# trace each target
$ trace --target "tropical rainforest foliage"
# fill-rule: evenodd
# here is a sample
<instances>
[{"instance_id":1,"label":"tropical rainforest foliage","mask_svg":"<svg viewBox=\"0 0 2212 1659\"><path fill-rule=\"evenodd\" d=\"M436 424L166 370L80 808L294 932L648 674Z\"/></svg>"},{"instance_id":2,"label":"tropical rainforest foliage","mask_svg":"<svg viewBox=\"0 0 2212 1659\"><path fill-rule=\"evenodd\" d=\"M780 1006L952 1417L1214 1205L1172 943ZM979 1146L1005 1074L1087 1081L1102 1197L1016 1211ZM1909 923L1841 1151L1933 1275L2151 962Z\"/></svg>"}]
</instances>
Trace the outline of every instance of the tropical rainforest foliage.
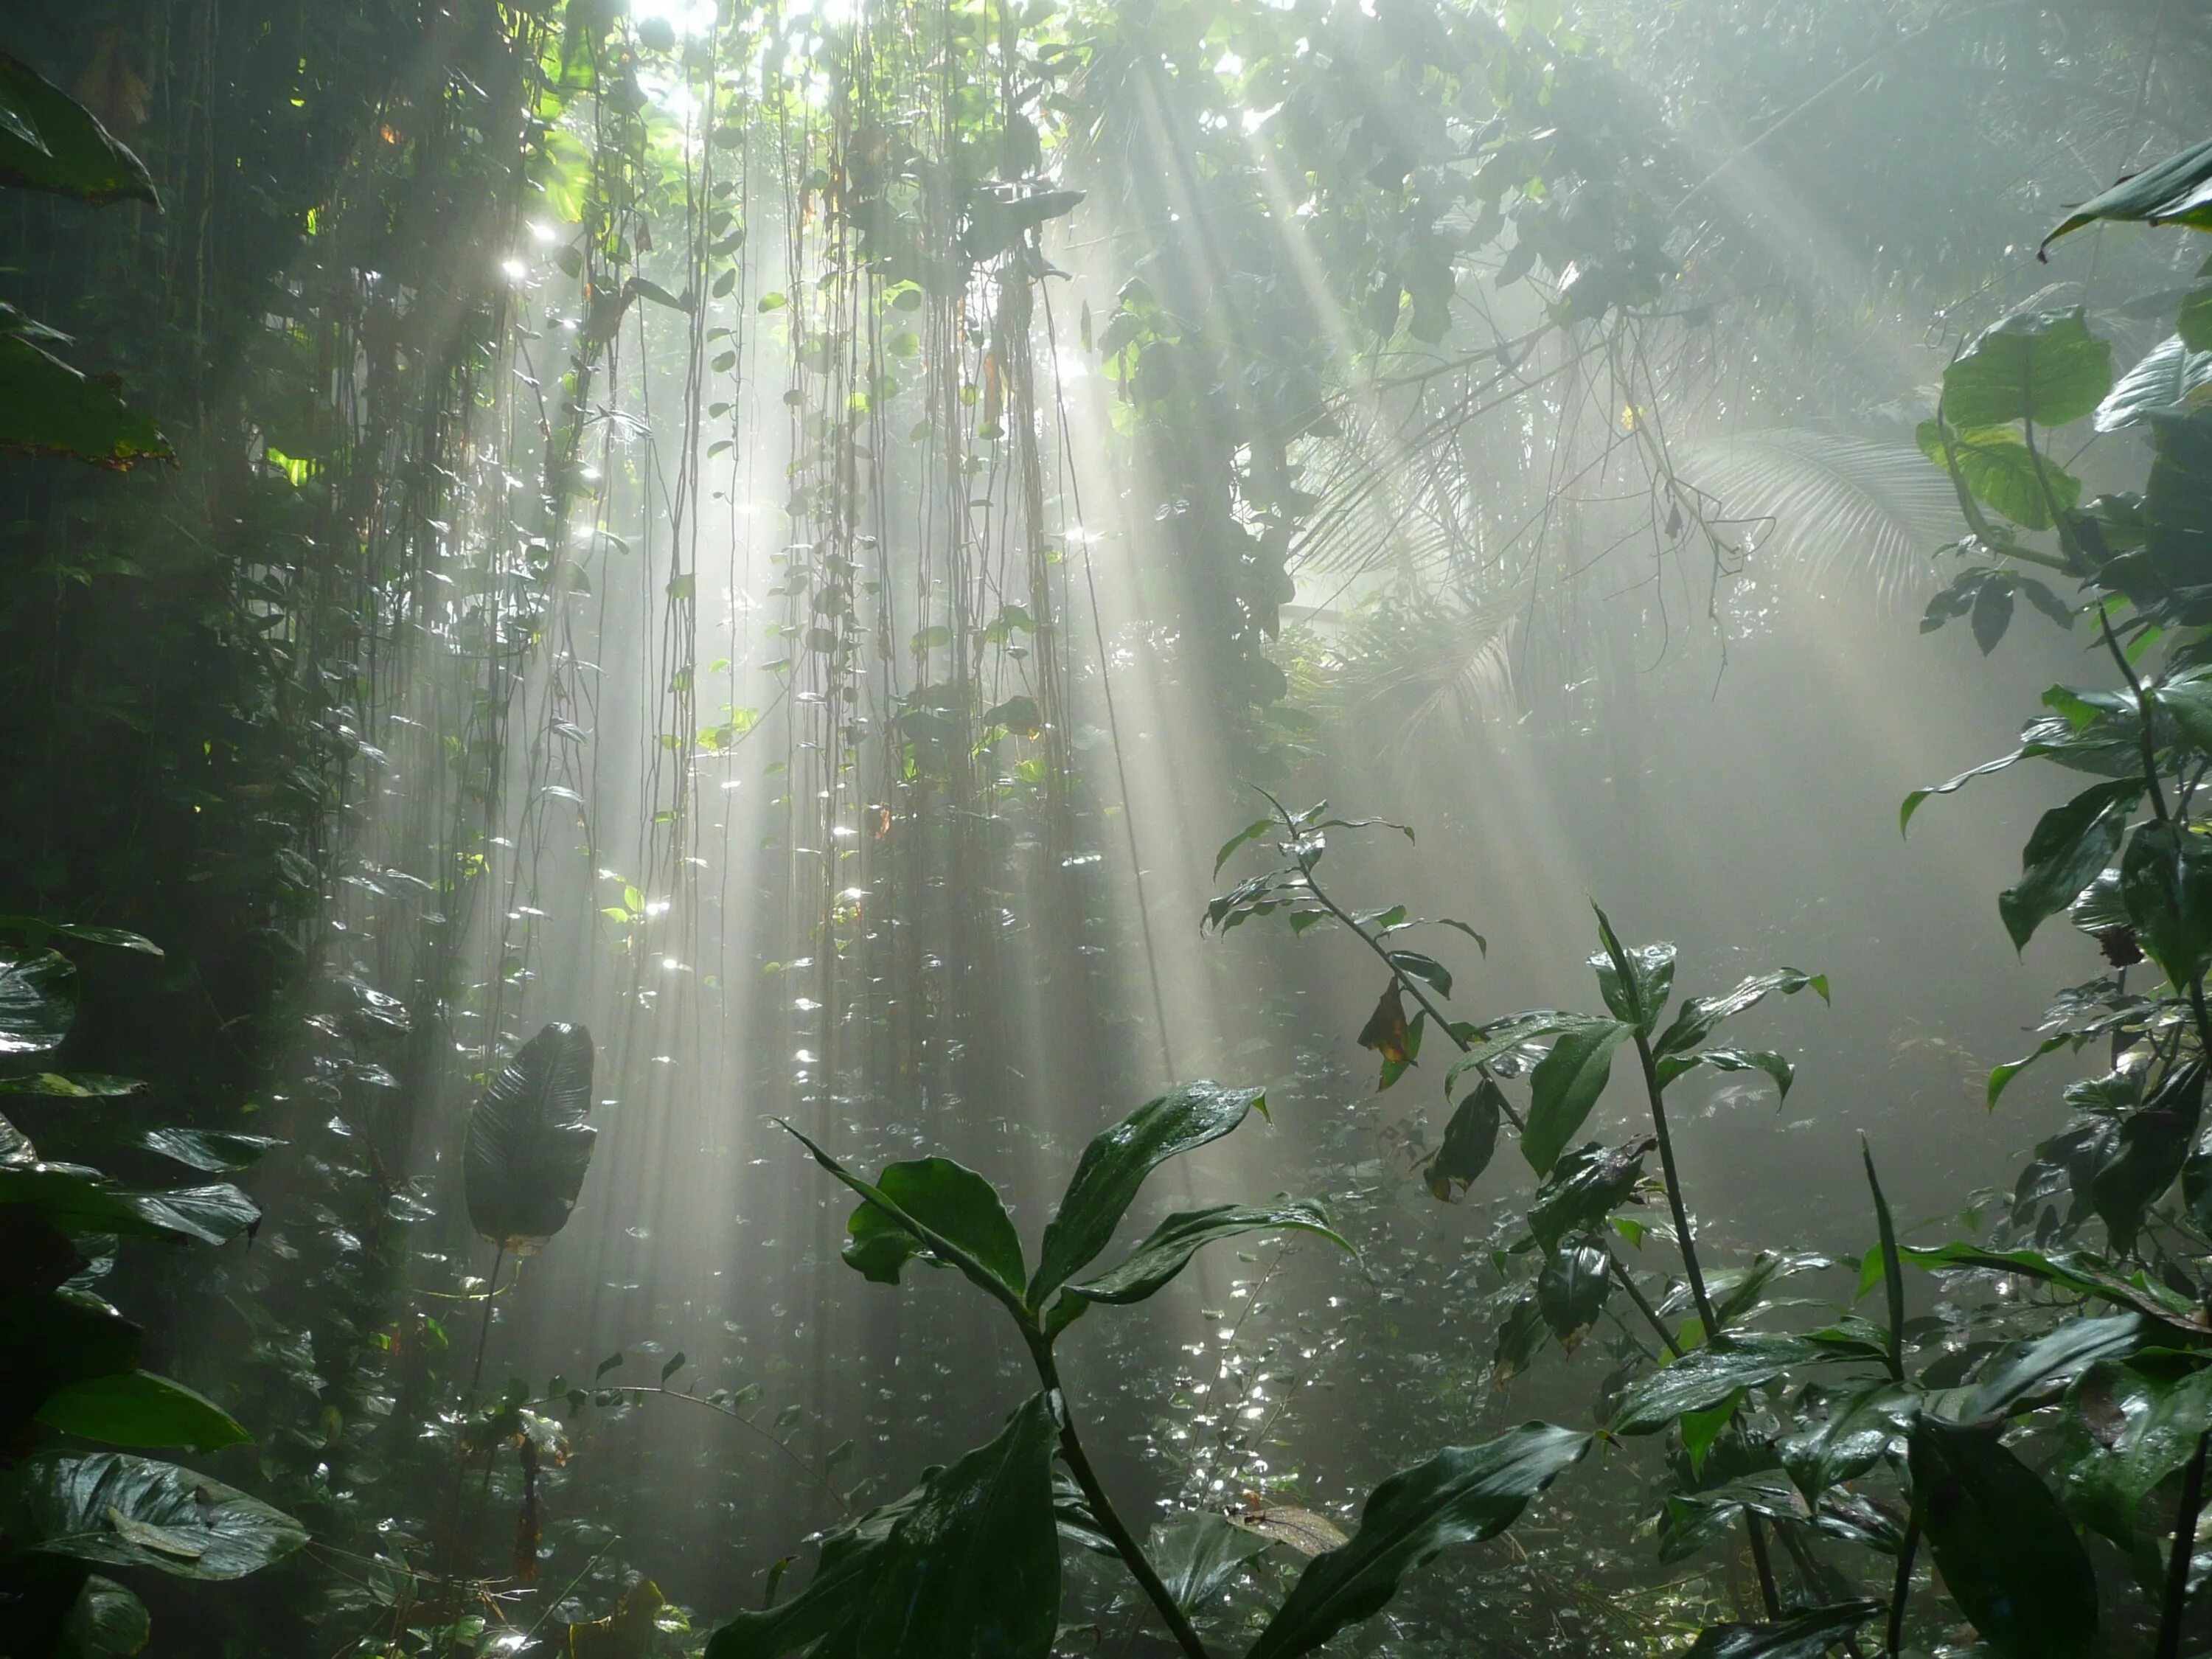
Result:
<instances>
[{"instance_id":1,"label":"tropical rainforest foliage","mask_svg":"<svg viewBox=\"0 0 2212 1659\"><path fill-rule=\"evenodd\" d=\"M0 1655L911 1656L1669 1654L1717 1659L2211 1653L2212 817L2212 16L2173 0L2072 8L1995 0L25 0L0 37ZM1875 945L1929 1030L2015 992L1895 948L1908 907L1839 864L1766 888L1797 793L1957 860L2027 837L1988 930L2057 989L2022 1054L1916 1036L1976 1097L1932 1123L1845 1018ZM1885 756L1963 752L1997 699L2061 666L2010 750L1905 794L1840 700L1773 716L1753 791L1729 799L1721 710L1746 672L1798 689L1875 629L1911 634L1944 678ZM1841 1176L1778 1138L1821 1119L1860 1138ZM1547 906L1541 874L1577 857L1595 904Z\"/></svg>"}]
</instances>

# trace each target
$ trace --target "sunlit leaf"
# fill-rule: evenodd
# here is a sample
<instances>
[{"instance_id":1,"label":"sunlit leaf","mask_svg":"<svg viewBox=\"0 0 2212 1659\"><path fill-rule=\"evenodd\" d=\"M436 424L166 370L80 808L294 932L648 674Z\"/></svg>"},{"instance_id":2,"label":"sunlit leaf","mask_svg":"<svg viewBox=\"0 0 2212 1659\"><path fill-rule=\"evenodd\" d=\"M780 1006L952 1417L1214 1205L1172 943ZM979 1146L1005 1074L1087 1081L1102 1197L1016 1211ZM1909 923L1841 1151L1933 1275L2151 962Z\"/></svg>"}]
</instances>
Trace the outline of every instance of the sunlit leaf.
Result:
<instances>
[{"instance_id":1,"label":"sunlit leaf","mask_svg":"<svg viewBox=\"0 0 2212 1659\"><path fill-rule=\"evenodd\" d=\"M150 1568L172 1576L205 1580L235 1579L290 1554L307 1541L307 1533L293 1518L235 1489L180 1467L123 1454L102 1453L86 1455L42 1454L26 1461L8 1484L4 1498L11 1540L38 1553L66 1557L100 1565Z\"/></svg>"}]
</instances>

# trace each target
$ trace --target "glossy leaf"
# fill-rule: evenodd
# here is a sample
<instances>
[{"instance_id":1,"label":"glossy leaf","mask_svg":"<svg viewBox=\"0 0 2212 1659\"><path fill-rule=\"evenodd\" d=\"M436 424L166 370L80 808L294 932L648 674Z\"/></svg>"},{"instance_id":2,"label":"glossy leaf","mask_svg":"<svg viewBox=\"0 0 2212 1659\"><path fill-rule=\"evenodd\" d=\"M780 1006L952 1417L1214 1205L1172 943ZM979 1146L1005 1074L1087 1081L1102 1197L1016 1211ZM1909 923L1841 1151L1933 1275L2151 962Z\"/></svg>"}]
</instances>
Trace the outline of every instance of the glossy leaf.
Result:
<instances>
[{"instance_id":1,"label":"glossy leaf","mask_svg":"<svg viewBox=\"0 0 2212 1659\"><path fill-rule=\"evenodd\" d=\"M2110 343L2092 334L2081 307L2060 312L2020 312L1985 329L1946 369L1942 380L1942 418L1953 428L1966 432L2022 420L2055 428L2093 413L2113 386Z\"/></svg>"},{"instance_id":2,"label":"glossy leaf","mask_svg":"<svg viewBox=\"0 0 2212 1659\"><path fill-rule=\"evenodd\" d=\"M589 1031L579 1024L550 1024L520 1048L475 1106L469 1121L465 1155L465 1195L471 1222L478 1234L519 1256L534 1254L564 1227L578 1200L598 1133L584 1121L592 1103L594 1050Z\"/></svg>"},{"instance_id":3,"label":"glossy leaf","mask_svg":"<svg viewBox=\"0 0 2212 1659\"><path fill-rule=\"evenodd\" d=\"M1255 1105L1265 1115L1265 1096L1258 1090L1234 1089L1203 1081L1180 1086L1140 1107L1088 1144L1042 1242L1038 1266L1028 1288L1031 1304L1037 1305L1103 1251L1148 1176L1163 1163L1231 1133Z\"/></svg>"},{"instance_id":4,"label":"glossy leaf","mask_svg":"<svg viewBox=\"0 0 2212 1659\"><path fill-rule=\"evenodd\" d=\"M1998 909L2016 950L2022 950L2044 920L2066 908L2106 868L2118 851L2133 809L2143 793L2141 779L2129 778L2096 785L2040 817L2023 851L2021 879L2000 896Z\"/></svg>"},{"instance_id":5,"label":"glossy leaf","mask_svg":"<svg viewBox=\"0 0 2212 1659\"><path fill-rule=\"evenodd\" d=\"M1478 1447L1449 1449L1378 1486L1363 1509L1360 1525L1348 1545L1313 1559L1251 1649L1247 1659L1291 1659L1316 1649L1341 1629L1381 1611L1397 1592L1403 1578L1449 1547L1492 1537L1513 1523L1529 1501L1588 1452L1590 1437L1542 1423L1530 1423Z\"/></svg>"},{"instance_id":6,"label":"glossy leaf","mask_svg":"<svg viewBox=\"0 0 2212 1659\"><path fill-rule=\"evenodd\" d=\"M1559 1153L1583 1126L1608 1083L1614 1052L1634 1034L1634 1027L1623 1021L1589 1018L1561 1031L1543 1059L1530 1073L1530 1105L1520 1143L1525 1159L1540 1175L1549 1171Z\"/></svg>"},{"instance_id":7,"label":"glossy leaf","mask_svg":"<svg viewBox=\"0 0 2212 1659\"><path fill-rule=\"evenodd\" d=\"M2212 351L2191 350L2179 334L2169 335L2123 375L2097 410L2094 424L2097 432L2107 434L2143 423L2152 410L2176 410L2186 405L2201 389L2212 383Z\"/></svg>"},{"instance_id":8,"label":"glossy leaf","mask_svg":"<svg viewBox=\"0 0 2212 1659\"><path fill-rule=\"evenodd\" d=\"M1611 1260L1606 1250L1596 1244L1568 1243L1551 1254L1537 1275L1537 1304L1552 1331L1571 1353L1599 1318L1612 1285Z\"/></svg>"},{"instance_id":9,"label":"glossy leaf","mask_svg":"<svg viewBox=\"0 0 2212 1659\"><path fill-rule=\"evenodd\" d=\"M2212 139L2206 139L2087 199L2070 213L2045 237L2043 247L2082 227L2102 219L2154 224L2176 222L2201 228L2212 228Z\"/></svg>"},{"instance_id":10,"label":"glossy leaf","mask_svg":"<svg viewBox=\"0 0 2212 1659\"><path fill-rule=\"evenodd\" d=\"M917 1257L935 1267L979 1267L990 1281L982 1286L1019 1298L1024 1272L1021 1247L1011 1218L995 1188L981 1175L950 1159L933 1158L889 1164L878 1179L875 1188L896 1209L870 1199L856 1207L848 1221L844 1260L876 1284L896 1284L905 1262ZM936 1239L957 1248L956 1252L940 1251L933 1246Z\"/></svg>"},{"instance_id":11,"label":"glossy leaf","mask_svg":"<svg viewBox=\"0 0 2212 1659\"><path fill-rule=\"evenodd\" d=\"M1881 1602L1863 1599L1797 1612L1771 1622L1723 1625L1705 1628L1686 1652L1683 1659L1816 1659L1882 1610Z\"/></svg>"},{"instance_id":12,"label":"glossy leaf","mask_svg":"<svg viewBox=\"0 0 2212 1659\"><path fill-rule=\"evenodd\" d=\"M2166 1368L2104 1360L2091 1366L2069 1389L2060 1413L2058 1440L2051 1462L2062 1502L2071 1515L2127 1550L2141 1542L2139 1517L2145 1498L2191 1459L2199 1437L2212 1425L2212 1370L2195 1370L2177 1375Z\"/></svg>"},{"instance_id":13,"label":"glossy leaf","mask_svg":"<svg viewBox=\"0 0 2212 1659\"><path fill-rule=\"evenodd\" d=\"M1696 1348L1642 1377L1624 1393L1610 1425L1616 1434L1639 1435L1662 1430L1686 1413L1711 1409L1738 1389L1771 1383L1793 1366L1813 1358L1816 1350L1801 1338L1753 1332L1734 1336L1724 1342Z\"/></svg>"},{"instance_id":14,"label":"glossy leaf","mask_svg":"<svg viewBox=\"0 0 2212 1659\"><path fill-rule=\"evenodd\" d=\"M1918 1391L1885 1377L1863 1381L1827 1396L1826 1415L1783 1439L1778 1446L1784 1470L1808 1503L1816 1503L1829 1488L1867 1473L1907 1430L1920 1405Z\"/></svg>"},{"instance_id":15,"label":"glossy leaf","mask_svg":"<svg viewBox=\"0 0 2212 1659\"><path fill-rule=\"evenodd\" d=\"M1710 997L1693 997L1684 1000L1674 1018L1653 1043L1655 1055L1683 1054L1701 1045L1723 1021L1749 1010L1771 994L1793 995L1809 988L1826 1002L1830 995L1826 977L1788 968L1748 977L1728 992Z\"/></svg>"},{"instance_id":16,"label":"glossy leaf","mask_svg":"<svg viewBox=\"0 0 2212 1659\"><path fill-rule=\"evenodd\" d=\"M210 1452L250 1438L240 1425L204 1396L179 1383L145 1371L128 1370L74 1382L49 1395L37 1414L39 1421L53 1429L107 1444L135 1449L183 1447Z\"/></svg>"},{"instance_id":17,"label":"glossy leaf","mask_svg":"<svg viewBox=\"0 0 2212 1659\"><path fill-rule=\"evenodd\" d=\"M2009 1345L1984 1364L1976 1387L1960 1415L1966 1419L2009 1413L2021 1407L2040 1405L2094 1363L2129 1354L2144 1344L2148 1332L2140 1315L2124 1312L2118 1315L2076 1317L2034 1340Z\"/></svg>"},{"instance_id":18,"label":"glossy leaf","mask_svg":"<svg viewBox=\"0 0 2212 1659\"><path fill-rule=\"evenodd\" d=\"M145 1649L151 1634L150 1617L143 1601L127 1587L102 1575L88 1575L64 1623L62 1659L126 1659Z\"/></svg>"},{"instance_id":19,"label":"glossy leaf","mask_svg":"<svg viewBox=\"0 0 2212 1659\"><path fill-rule=\"evenodd\" d=\"M1946 1589L1981 1637L2002 1659L2075 1659L2097 1651L2098 1600L2094 1571L2058 1500L2020 1459L2001 1444L1996 1429L1957 1425L1923 1412L1915 1421L1910 1440L1909 1468L1924 1534Z\"/></svg>"},{"instance_id":20,"label":"glossy leaf","mask_svg":"<svg viewBox=\"0 0 2212 1659\"><path fill-rule=\"evenodd\" d=\"M1200 1249L1211 1243L1253 1232L1291 1230L1316 1234L1352 1254L1352 1247L1332 1228L1323 1210L1310 1200L1280 1198L1260 1206L1227 1204L1170 1215L1128 1256L1101 1275L1067 1286L1051 1310L1048 1328L1060 1329L1079 1315L1085 1303L1131 1304L1148 1298L1179 1274Z\"/></svg>"},{"instance_id":21,"label":"glossy leaf","mask_svg":"<svg viewBox=\"0 0 2212 1659\"><path fill-rule=\"evenodd\" d=\"M1528 1217L1530 1230L1545 1250L1553 1250L1567 1234L1592 1230L1628 1202L1644 1176L1643 1159L1656 1143L1649 1139L1610 1150L1591 1141L1555 1160L1549 1177L1535 1195Z\"/></svg>"},{"instance_id":22,"label":"glossy leaf","mask_svg":"<svg viewBox=\"0 0 2212 1659\"><path fill-rule=\"evenodd\" d=\"M8 1484L3 1501L10 1539L38 1553L107 1565L146 1567L180 1577L216 1581L243 1577L289 1554L307 1541L307 1533L293 1518L239 1491L183 1468L125 1454L101 1453L87 1455L43 1454L25 1461Z\"/></svg>"},{"instance_id":23,"label":"glossy leaf","mask_svg":"<svg viewBox=\"0 0 2212 1659\"><path fill-rule=\"evenodd\" d=\"M185 1166L206 1173L221 1173L248 1168L269 1152L287 1143L270 1137L227 1132L165 1127L147 1130L138 1139L139 1146Z\"/></svg>"},{"instance_id":24,"label":"glossy leaf","mask_svg":"<svg viewBox=\"0 0 2212 1659\"><path fill-rule=\"evenodd\" d=\"M2195 1140L2207 1082L2205 1063L2200 1060L2179 1066L2163 1082L2154 1096L2121 1122L2113 1152L2088 1183L2090 1201L2105 1224L2114 1251L2124 1255L2130 1252L2148 1211L2178 1179Z\"/></svg>"},{"instance_id":25,"label":"glossy leaf","mask_svg":"<svg viewBox=\"0 0 2212 1659\"><path fill-rule=\"evenodd\" d=\"M159 205L153 183L140 159L109 133L89 111L14 56L0 52L0 185L44 191L94 204L130 198Z\"/></svg>"},{"instance_id":26,"label":"glossy leaf","mask_svg":"<svg viewBox=\"0 0 2212 1659\"><path fill-rule=\"evenodd\" d=\"M50 949L22 952L0 952L0 1056L41 1053L58 1047L67 1035L76 1010L76 970L68 958Z\"/></svg>"},{"instance_id":27,"label":"glossy leaf","mask_svg":"<svg viewBox=\"0 0 2212 1659\"><path fill-rule=\"evenodd\" d=\"M1595 970L1605 1004L1615 1018L1650 1035L1670 998L1678 952L1672 943L1659 943L1632 948L1621 945L1603 908L1595 909L1604 950L1588 957L1588 964ZM1626 979L1621 972L1624 963L1628 969Z\"/></svg>"}]
</instances>

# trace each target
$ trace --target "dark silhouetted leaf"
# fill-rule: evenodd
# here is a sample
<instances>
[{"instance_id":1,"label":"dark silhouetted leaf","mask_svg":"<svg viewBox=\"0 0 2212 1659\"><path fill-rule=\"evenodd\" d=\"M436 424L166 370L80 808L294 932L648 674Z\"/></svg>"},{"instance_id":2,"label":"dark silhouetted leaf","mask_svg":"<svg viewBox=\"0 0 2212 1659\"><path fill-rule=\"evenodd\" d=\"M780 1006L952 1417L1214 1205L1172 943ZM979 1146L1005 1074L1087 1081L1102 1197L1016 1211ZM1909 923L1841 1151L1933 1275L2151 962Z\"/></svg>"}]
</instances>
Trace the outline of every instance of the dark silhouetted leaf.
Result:
<instances>
[{"instance_id":1,"label":"dark silhouetted leaf","mask_svg":"<svg viewBox=\"0 0 2212 1659\"><path fill-rule=\"evenodd\" d=\"M1774 1622L1721 1625L1705 1629L1686 1652L1684 1659L1816 1659L1881 1610L1881 1603L1863 1599L1796 1613Z\"/></svg>"},{"instance_id":2,"label":"dark silhouetted leaf","mask_svg":"<svg viewBox=\"0 0 2212 1659\"><path fill-rule=\"evenodd\" d=\"M477 1233L517 1255L532 1255L564 1227L579 1197L598 1133L584 1121L591 1105L594 1051L589 1031L579 1024L550 1024L522 1046L477 1103L469 1120L465 1152L465 1192L470 1218Z\"/></svg>"},{"instance_id":3,"label":"dark silhouetted leaf","mask_svg":"<svg viewBox=\"0 0 2212 1659\"><path fill-rule=\"evenodd\" d=\"M246 1431L212 1402L183 1385L146 1371L128 1370L76 1382L50 1395L38 1413L38 1419L48 1427L108 1444L137 1449L185 1447L209 1452L248 1439Z\"/></svg>"},{"instance_id":4,"label":"dark silhouetted leaf","mask_svg":"<svg viewBox=\"0 0 2212 1659\"><path fill-rule=\"evenodd\" d=\"M1425 1182L1431 1195L1448 1203L1471 1186L1487 1168L1494 1154L1505 1100L1498 1084L1486 1075L1460 1103L1447 1124L1440 1146L1423 1170Z\"/></svg>"},{"instance_id":5,"label":"dark silhouetted leaf","mask_svg":"<svg viewBox=\"0 0 2212 1659\"><path fill-rule=\"evenodd\" d=\"M2062 1507L2041 1481L1999 1442L1996 1429L1954 1424L1924 1413L1914 1420L1908 1457L1917 1509L1944 1586L1985 1642L2006 1659L2072 1659L2097 1651L2098 1600L2094 1571Z\"/></svg>"},{"instance_id":6,"label":"dark silhouetted leaf","mask_svg":"<svg viewBox=\"0 0 2212 1659\"><path fill-rule=\"evenodd\" d=\"M2043 921L2069 906L2106 867L2118 850L2131 813L2143 790L2140 778L2129 778L2094 786L2066 804L2042 815L2023 850L2021 879L1999 896L2000 914L2017 951L2022 950Z\"/></svg>"},{"instance_id":7,"label":"dark silhouetted leaf","mask_svg":"<svg viewBox=\"0 0 2212 1659\"><path fill-rule=\"evenodd\" d=\"M1249 1650L1247 1659L1293 1659L1318 1647L1342 1628L1378 1613L1397 1592L1403 1578L1449 1547L1492 1537L1511 1525L1528 1502L1587 1452L1591 1437L1549 1425L1532 1422L1476 1448L1450 1448L1387 1480L1370 1496L1352 1541L1311 1561L1275 1615Z\"/></svg>"},{"instance_id":8,"label":"dark silhouetted leaf","mask_svg":"<svg viewBox=\"0 0 2212 1659\"><path fill-rule=\"evenodd\" d=\"M1601 1315L1611 1285L1610 1258L1603 1249L1593 1243L1565 1243L1548 1256L1537 1280L1537 1303L1552 1332L1571 1353Z\"/></svg>"},{"instance_id":9,"label":"dark silhouetted leaf","mask_svg":"<svg viewBox=\"0 0 2212 1659\"><path fill-rule=\"evenodd\" d=\"M20 335L0 335L0 448L76 459L116 469L126 469L142 459L173 460L175 453L149 416L127 404L106 380L91 379Z\"/></svg>"},{"instance_id":10,"label":"dark silhouetted leaf","mask_svg":"<svg viewBox=\"0 0 2212 1659\"><path fill-rule=\"evenodd\" d=\"M158 198L145 167L128 148L112 137L89 111L14 56L0 52L0 185L47 191L94 204L131 198L158 206Z\"/></svg>"}]
</instances>

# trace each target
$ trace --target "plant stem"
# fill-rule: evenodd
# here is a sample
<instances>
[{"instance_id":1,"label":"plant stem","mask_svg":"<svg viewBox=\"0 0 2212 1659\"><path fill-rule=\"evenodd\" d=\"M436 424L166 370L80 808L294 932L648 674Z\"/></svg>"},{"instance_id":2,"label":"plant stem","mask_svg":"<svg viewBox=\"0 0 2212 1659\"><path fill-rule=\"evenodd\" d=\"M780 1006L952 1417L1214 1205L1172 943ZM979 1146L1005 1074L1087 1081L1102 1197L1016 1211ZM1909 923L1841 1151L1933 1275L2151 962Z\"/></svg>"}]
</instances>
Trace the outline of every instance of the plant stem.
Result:
<instances>
[{"instance_id":1,"label":"plant stem","mask_svg":"<svg viewBox=\"0 0 2212 1659\"><path fill-rule=\"evenodd\" d=\"M1771 1620L1779 1618L1781 1608L1778 1585L1770 1553L1759 1517L1747 1510L1744 1517L1766 1618Z\"/></svg>"},{"instance_id":2,"label":"plant stem","mask_svg":"<svg viewBox=\"0 0 2212 1659\"><path fill-rule=\"evenodd\" d=\"M1065 1390L1060 1378L1048 1339L1033 1328L1025 1328L1024 1334L1040 1377L1054 1406L1059 1423L1061 1454L1100 1527L1163 1619L1188 1659L1211 1659L1204 1644L1113 1505L1079 1442Z\"/></svg>"},{"instance_id":3,"label":"plant stem","mask_svg":"<svg viewBox=\"0 0 2212 1659\"><path fill-rule=\"evenodd\" d=\"M1721 1340L1722 1333L1695 1251L1691 1222L1684 1200L1662 1097L1663 1091L1649 1041L1639 1028L1632 1036L1644 1078L1652 1122L1662 1166L1666 1190L1688 1282L1709 1341ZM1624 964L1623 982L1632 983Z\"/></svg>"},{"instance_id":4,"label":"plant stem","mask_svg":"<svg viewBox=\"0 0 2212 1659\"><path fill-rule=\"evenodd\" d=\"M494 1264L485 1289L483 1316L480 1327L479 1342L475 1358L468 1395L472 1401L479 1386L488 1346L489 1329L493 1315L493 1296L496 1288L496 1280L504 1260L504 1245L502 1242L496 1249Z\"/></svg>"},{"instance_id":5,"label":"plant stem","mask_svg":"<svg viewBox=\"0 0 2212 1659\"><path fill-rule=\"evenodd\" d=\"M1905 1611L1909 1595L1913 1565L1920 1534L1920 1511L1917 1500L1910 1510L1905 1537L1901 1544L1887 1621L1885 1652L1891 1659L1895 1659L1901 1650Z\"/></svg>"},{"instance_id":6,"label":"plant stem","mask_svg":"<svg viewBox=\"0 0 2212 1659\"><path fill-rule=\"evenodd\" d=\"M2189 1571L2203 1501L2208 1448L2212 1448L2212 1431L2201 1433L2186 1471L2176 1518L2175 1534L2168 1564L2155 1659L2178 1659L2187 1596Z\"/></svg>"}]
</instances>

